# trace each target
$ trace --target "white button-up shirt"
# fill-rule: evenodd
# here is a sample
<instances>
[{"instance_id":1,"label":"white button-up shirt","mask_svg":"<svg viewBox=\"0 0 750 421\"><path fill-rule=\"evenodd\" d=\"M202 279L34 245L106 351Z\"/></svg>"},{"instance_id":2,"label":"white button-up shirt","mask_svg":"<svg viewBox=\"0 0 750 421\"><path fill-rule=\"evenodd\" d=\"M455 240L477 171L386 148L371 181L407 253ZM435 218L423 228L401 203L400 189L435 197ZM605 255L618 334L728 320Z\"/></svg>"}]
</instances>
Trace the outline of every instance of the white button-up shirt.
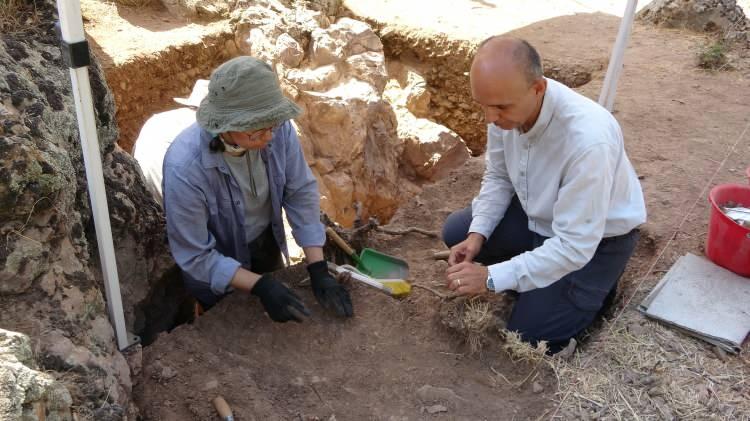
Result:
<instances>
[{"instance_id":1,"label":"white button-up shirt","mask_svg":"<svg viewBox=\"0 0 750 421\"><path fill-rule=\"evenodd\" d=\"M496 291L511 290L522 292L545 287L586 265L592 258L601 239L625 234L646 221L645 202L638 178L625 152L622 132L615 118L603 107L554 80L547 79L548 84L539 117L533 127L526 134L516 130L505 131L491 123L488 127L488 139L486 155L486 168L480 192L472 202L473 217L470 230L488 238L503 217L515 192L528 216L528 229L548 238L540 247L489 267Z\"/></svg>"}]
</instances>

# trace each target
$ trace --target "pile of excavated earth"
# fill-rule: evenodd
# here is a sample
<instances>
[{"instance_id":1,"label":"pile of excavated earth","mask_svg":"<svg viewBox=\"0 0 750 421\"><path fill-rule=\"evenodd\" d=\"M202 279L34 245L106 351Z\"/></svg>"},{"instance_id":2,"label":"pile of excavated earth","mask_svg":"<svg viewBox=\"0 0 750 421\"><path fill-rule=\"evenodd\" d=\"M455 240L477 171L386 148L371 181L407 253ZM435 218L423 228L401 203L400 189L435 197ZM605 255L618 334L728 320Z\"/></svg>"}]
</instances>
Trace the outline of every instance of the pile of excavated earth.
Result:
<instances>
[{"instance_id":1,"label":"pile of excavated earth","mask_svg":"<svg viewBox=\"0 0 750 421\"><path fill-rule=\"evenodd\" d=\"M645 319L635 308L673 263L687 252L702 254L708 218L707 186L725 182L742 182L750 159L750 59L746 3L729 0L657 0L641 6L626 55L614 111L645 193L649 215L637 249L620 284L616 306L563 357L547 357L503 329L513 300L503 295L454 298L444 286L445 261L432 260L432 253L446 248L437 236L447 215L469 204L484 174L484 116L471 98L467 71L479 41L492 34L506 33L527 39L541 51L546 75L597 99L625 1L536 0L522 7L507 2L470 0L410 1L320 0L294 1L152 0L82 1L82 11L94 58L90 74L127 327L143 341L122 352L117 349L107 311L70 84L54 28L55 3L47 0L30 7L12 1L0 11L0 176L0 310L0 420L207 420L217 416L211 400L222 395L239 419L352 420L481 419L745 419L750 417L750 361L745 354L734 356ZM131 149L142 125L152 114L180 107L171 98L188 96L195 80L208 78L212 69L237 54L257 56L273 64L285 93L305 110L295 123L307 158L320 187L322 209L356 247L369 246L409 261L412 294L398 300L358 284L349 284L356 316L346 321L329 316L315 303L301 265L277 273L313 311L304 324L274 324L254 297L235 293L196 319L167 246L163 208L147 189ZM722 54L722 66L710 71L698 67L698 57L708 49ZM330 248L327 255L342 264L346 257Z\"/></svg>"}]
</instances>

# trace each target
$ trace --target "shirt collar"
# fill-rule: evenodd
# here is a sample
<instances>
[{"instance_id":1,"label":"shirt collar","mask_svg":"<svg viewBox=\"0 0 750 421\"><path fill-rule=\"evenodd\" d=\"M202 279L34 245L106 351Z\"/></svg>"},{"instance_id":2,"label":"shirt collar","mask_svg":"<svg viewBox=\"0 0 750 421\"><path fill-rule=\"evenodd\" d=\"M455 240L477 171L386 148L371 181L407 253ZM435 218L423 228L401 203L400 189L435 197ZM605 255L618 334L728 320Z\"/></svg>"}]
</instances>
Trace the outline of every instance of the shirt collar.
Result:
<instances>
[{"instance_id":1,"label":"shirt collar","mask_svg":"<svg viewBox=\"0 0 750 421\"><path fill-rule=\"evenodd\" d=\"M556 88L554 85L554 81L547 79L547 86L543 100L541 110L536 122L528 132L520 134L530 139L533 139L541 135L545 131L552 119L554 112L555 92Z\"/></svg>"}]
</instances>

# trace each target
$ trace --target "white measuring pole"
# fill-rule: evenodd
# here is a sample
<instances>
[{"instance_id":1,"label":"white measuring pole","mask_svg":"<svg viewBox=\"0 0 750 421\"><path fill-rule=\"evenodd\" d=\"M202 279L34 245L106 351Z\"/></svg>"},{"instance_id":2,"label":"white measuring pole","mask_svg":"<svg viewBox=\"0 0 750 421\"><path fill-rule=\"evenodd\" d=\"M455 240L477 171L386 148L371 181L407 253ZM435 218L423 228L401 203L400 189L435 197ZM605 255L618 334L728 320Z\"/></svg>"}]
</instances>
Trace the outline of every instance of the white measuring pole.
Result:
<instances>
[{"instance_id":1,"label":"white measuring pole","mask_svg":"<svg viewBox=\"0 0 750 421\"><path fill-rule=\"evenodd\" d=\"M91 204L94 221L102 271L104 277L106 296L110 319L114 327L118 348L122 350L128 347L131 343L126 330L120 289L104 182L102 164L97 132L87 65L78 66L71 62L70 71L76 112ZM62 40L70 45L85 41L79 0L57 0Z\"/></svg>"},{"instance_id":2,"label":"white measuring pole","mask_svg":"<svg viewBox=\"0 0 750 421\"><path fill-rule=\"evenodd\" d=\"M631 33L638 0L628 0L625 11L620 25L619 30L613 49L602 89L598 103L611 112L613 108L617 85L622 69L624 53Z\"/></svg>"}]
</instances>

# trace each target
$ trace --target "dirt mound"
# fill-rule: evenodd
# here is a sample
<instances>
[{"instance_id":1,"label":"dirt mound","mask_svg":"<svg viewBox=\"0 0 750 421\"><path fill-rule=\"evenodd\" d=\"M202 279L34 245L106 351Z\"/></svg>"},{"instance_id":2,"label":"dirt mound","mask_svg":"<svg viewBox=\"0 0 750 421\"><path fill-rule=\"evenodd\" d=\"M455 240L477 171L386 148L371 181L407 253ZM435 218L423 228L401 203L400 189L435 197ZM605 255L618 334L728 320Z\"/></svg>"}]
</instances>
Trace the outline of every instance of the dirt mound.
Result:
<instances>
[{"instance_id":1,"label":"dirt mound","mask_svg":"<svg viewBox=\"0 0 750 421\"><path fill-rule=\"evenodd\" d=\"M450 419L489 419L504 418L533 419L544 413L550 402L547 395L533 392L529 387L517 390L499 380L488 367L501 371L512 381L524 379L532 368L523 364L515 365L499 349L486 351L481 358L471 356L435 320L438 299L430 292L417 289L406 300L398 301L358 284L352 286L351 292L355 307L355 318L348 320L336 319L324 313L314 300L309 288L299 285L306 273L300 266L280 274L288 285L292 285L313 312L311 319L302 324L275 324L266 317L256 299L235 293L190 325L185 325L162 337L144 351L144 372L134 394L146 419L174 420L209 419L216 414L210 402L217 395L223 395L232 406L236 419L302 419L306 420L423 419L435 414ZM418 265L412 268L415 277L424 282L432 278Z\"/></svg>"}]
</instances>

